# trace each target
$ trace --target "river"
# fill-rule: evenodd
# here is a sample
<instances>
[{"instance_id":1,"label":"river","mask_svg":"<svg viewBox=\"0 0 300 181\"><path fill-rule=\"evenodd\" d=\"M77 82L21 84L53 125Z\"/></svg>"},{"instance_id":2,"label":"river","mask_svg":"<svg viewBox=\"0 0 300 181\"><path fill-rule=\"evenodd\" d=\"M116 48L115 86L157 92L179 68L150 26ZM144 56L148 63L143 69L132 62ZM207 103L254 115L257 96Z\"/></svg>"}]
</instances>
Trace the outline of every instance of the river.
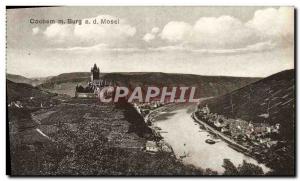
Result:
<instances>
[{"instance_id":1,"label":"river","mask_svg":"<svg viewBox=\"0 0 300 181\"><path fill-rule=\"evenodd\" d=\"M264 165L259 163L251 157L247 156L242 153L237 151L232 148L225 142L221 140L218 141L213 145L205 143L205 139L213 138L207 131L200 129L200 125L191 118L191 114L194 110L197 104L188 104L182 104L174 106L169 106L168 110L163 111L157 114L153 121L154 126L161 128L161 135L167 143L171 145L177 158L180 159L181 156L183 163L187 164L191 164L204 169L209 168L216 171L220 174L224 172L224 168L222 167L223 159L230 159L233 164L237 166L243 162L243 160L257 165L261 167L265 173L271 170Z\"/></svg>"}]
</instances>

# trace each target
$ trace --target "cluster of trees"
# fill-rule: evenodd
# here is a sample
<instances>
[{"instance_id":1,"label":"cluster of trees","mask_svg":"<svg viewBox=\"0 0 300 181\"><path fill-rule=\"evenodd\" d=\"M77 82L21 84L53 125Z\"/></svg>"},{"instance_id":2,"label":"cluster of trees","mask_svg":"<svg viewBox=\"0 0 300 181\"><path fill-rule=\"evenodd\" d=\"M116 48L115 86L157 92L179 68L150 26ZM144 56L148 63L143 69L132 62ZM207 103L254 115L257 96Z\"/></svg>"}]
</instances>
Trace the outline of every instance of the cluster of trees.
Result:
<instances>
[{"instance_id":1,"label":"cluster of trees","mask_svg":"<svg viewBox=\"0 0 300 181\"><path fill-rule=\"evenodd\" d=\"M76 92L83 93L93 93L94 90L93 89L91 86L84 87L80 85L78 86L77 84L76 88Z\"/></svg>"},{"instance_id":2,"label":"cluster of trees","mask_svg":"<svg viewBox=\"0 0 300 181\"><path fill-rule=\"evenodd\" d=\"M248 163L244 160L242 164L240 164L237 168L229 159L225 159L223 160L223 164L222 166L225 170L226 171L222 174L224 175L228 175L228 176L232 175L249 176L259 175L263 175L264 173L261 167L258 166L250 163Z\"/></svg>"}]
</instances>

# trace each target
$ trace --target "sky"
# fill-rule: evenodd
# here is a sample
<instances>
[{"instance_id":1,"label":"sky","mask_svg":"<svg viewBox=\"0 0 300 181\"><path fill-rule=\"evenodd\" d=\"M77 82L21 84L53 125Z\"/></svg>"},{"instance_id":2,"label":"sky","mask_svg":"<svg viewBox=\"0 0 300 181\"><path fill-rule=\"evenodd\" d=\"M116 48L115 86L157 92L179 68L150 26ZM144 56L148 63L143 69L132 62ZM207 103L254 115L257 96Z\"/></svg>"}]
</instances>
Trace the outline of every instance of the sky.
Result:
<instances>
[{"instance_id":1,"label":"sky","mask_svg":"<svg viewBox=\"0 0 300 181\"><path fill-rule=\"evenodd\" d=\"M52 76L69 72L88 72L95 62L102 72L158 72L206 75L240 76L245 77L265 77L283 70L294 68L294 7L288 7L197 7L181 6L125 7L118 6L112 7L107 6L99 7L78 7L58 7L11 9L7 9L7 46L6 67L7 73L22 75L28 77L39 77ZM94 19L99 22L104 19L113 20L119 20L119 24L93 24ZM82 20L82 24L59 24L58 20L68 20ZM33 20L55 20L55 24L32 23Z\"/></svg>"}]
</instances>

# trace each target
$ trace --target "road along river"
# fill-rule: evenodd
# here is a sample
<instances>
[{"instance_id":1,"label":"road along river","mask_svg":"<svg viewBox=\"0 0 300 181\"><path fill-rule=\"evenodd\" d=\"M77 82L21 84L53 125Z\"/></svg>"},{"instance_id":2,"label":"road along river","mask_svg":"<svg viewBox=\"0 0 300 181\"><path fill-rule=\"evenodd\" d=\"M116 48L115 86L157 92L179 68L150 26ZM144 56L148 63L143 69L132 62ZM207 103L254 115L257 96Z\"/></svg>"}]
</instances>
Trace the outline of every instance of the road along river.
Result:
<instances>
[{"instance_id":1,"label":"road along river","mask_svg":"<svg viewBox=\"0 0 300 181\"><path fill-rule=\"evenodd\" d=\"M247 156L242 153L235 150L229 146L225 141L219 140L214 144L209 144L204 141L207 139L213 139L213 135L210 135L207 131L200 129L200 125L194 121L190 114L195 110L196 104L189 103L189 104L168 105L167 109L160 112L152 119L153 124L161 129L160 132L161 135L167 143L171 145L177 158L182 159L183 163L187 164L191 164L204 169L209 168L216 171L220 174L224 172L224 168L222 167L223 159L230 159L232 163L236 165L242 164L243 160L257 165L261 167L265 173L271 170L264 165L259 163L251 157Z\"/></svg>"}]
</instances>

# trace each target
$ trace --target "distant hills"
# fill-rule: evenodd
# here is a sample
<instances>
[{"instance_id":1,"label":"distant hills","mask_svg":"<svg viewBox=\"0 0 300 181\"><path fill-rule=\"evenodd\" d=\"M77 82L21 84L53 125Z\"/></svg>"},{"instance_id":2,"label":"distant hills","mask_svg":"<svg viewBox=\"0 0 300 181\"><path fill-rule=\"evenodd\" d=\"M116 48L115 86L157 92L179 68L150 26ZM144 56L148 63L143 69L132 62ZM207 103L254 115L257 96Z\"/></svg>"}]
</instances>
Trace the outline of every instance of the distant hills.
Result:
<instances>
[{"instance_id":1,"label":"distant hills","mask_svg":"<svg viewBox=\"0 0 300 181\"><path fill-rule=\"evenodd\" d=\"M205 76L189 74L176 74L153 72L132 72L130 73L101 73L101 78L105 79L105 80L114 82L121 86L126 86L132 88L139 86L143 87L152 86L160 87L167 86L181 86L196 87L196 97L205 97L221 95L254 82L261 78L228 77L224 76ZM76 72L74 73L66 73L55 76L47 80L43 83L38 86L40 88L59 93L64 93L74 97L74 89L77 84L85 85L90 79L90 72Z\"/></svg>"},{"instance_id":2,"label":"distant hills","mask_svg":"<svg viewBox=\"0 0 300 181\"><path fill-rule=\"evenodd\" d=\"M174 74L154 72L130 72L128 73L100 73L101 78L109 82L113 82L120 86L125 86L133 89L138 86L143 87L154 86L158 87L171 86L175 86L196 87L195 98L208 97L222 95L259 80L260 78L229 77L223 76L205 76L189 74ZM20 99L27 96L32 97L40 97L38 96L31 96L44 92L49 92L68 95L73 97L75 93L75 89L76 85L81 85L86 86L90 78L90 72L74 72L72 73L66 73L56 76L41 78L31 79L23 76L11 74L7 74L7 86L8 90L7 93L9 98L15 98Z\"/></svg>"},{"instance_id":3,"label":"distant hills","mask_svg":"<svg viewBox=\"0 0 300 181\"><path fill-rule=\"evenodd\" d=\"M33 80L20 75L10 74L6 74L6 77L7 79L16 83L22 83L31 84L31 83Z\"/></svg>"},{"instance_id":4,"label":"distant hills","mask_svg":"<svg viewBox=\"0 0 300 181\"><path fill-rule=\"evenodd\" d=\"M7 79L13 82L18 83L22 83L29 84L33 86L36 86L45 82L46 80L51 78L51 77L35 78L27 78L23 76L14 74L8 74L7 72L6 77Z\"/></svg>"},{"instance_id":5,"label":"distant hills","mask_svg":"<svg viewBox=\"0 0 300 181\"><path fill-rule=\"evenodd\" d=\"M293 69L280 72L236 90L228 94L211 99L202 102L201 105L208 105L211 111L211 112L220 114L230 118L240 118L247 121L258 122L258 123L263 122L269 123L273 125L277 123L281 124L281 137L291 141L294 139L295 115L295 73Z\"/></svg>"}]
</instances>

